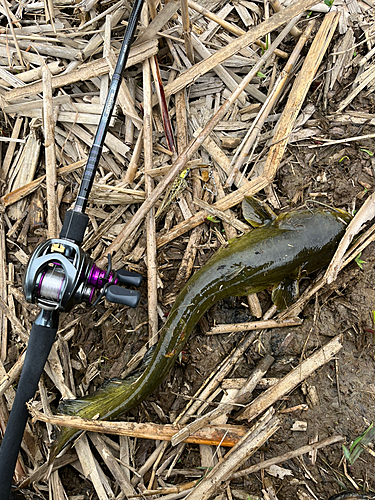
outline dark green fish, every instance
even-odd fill
[[[123,380],[109,380],[93,395],[77,399],[64,401],[58,409],[63,413],[88,418],[99,415],[99,419],[112,419],[136,406],[152,393],[165,378],[201,316],[214,304],[220,300],[229,296],[241,296],[257,292],[273,286],[272,298],[281,310],[292,302],[298,289],[296,285],[300,278],[325,266],[329,263],[351,217],[348,213],[337,209],[327,209],[296,211],[275,216],[255,199],[250,197],[245,205],[246,209],[245,217],[251,221],[258,228],[230,242],[213,256],[202,268],[198,270],[186,284],[178,296],[160,333],[160,338],[155,350],[144,363],[143,371]],[[56,456],[66,443],[79,433],[77,429],[63,428],[58,437],[51,456]]]

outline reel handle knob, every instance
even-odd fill
[[[127,289],[117,285],[111,285],[106,288],[105,295],[106,299],[110,302],[129,306],[133,308],[137,307],[141,296],[140,292],[138,291]]]
[[[134,272],[127,271],[123,269],[119,269],[121,270],[116,271],[116,276],[119,284],[121,284],[129,286],[138,287],[141,285],[143,278],[141,274]]]

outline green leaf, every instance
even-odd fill
[[[347,159],[349,160],[351,159],[347,156],[343,156],[339,161],[340,164],[343,160]]]
[[[360,148],[360,151],[362,151],[366,153],[370,156],[372,156],[370,157],[374,156],[374,153],[373,152],[369,150],[364,148]]]
[[[342,445],[344,456],[347,461],[350,462],[350,452],[346,446],[344,445]]]
[[[207,220],[214,223],[218,223],[221,221],[217,219],[216,220],[215,216],[212,216],[210,215],[206,217]]]
[[[258,71],[257,73],[257,77],[262,78],[266,78],[266,74],[265,76],[262,72]]]
[[[354,463],[362,452],[364,446],[368,445],[375,437],[375,429],[372,422],[362,435],[355,439],[351,446],[350,445],[350,450],[345,449],[344,444],[343,447],[344,455],[350,465],[354,464]],[[350,455],[347,455],[348,450]]]
[[[362,271],[363,269],[363,264],[368,263],[360,258],[361,257],[361,253],[359,253],[355,259],[355,261]]]
[[[331,8],[334,3],[334,0],[324,0],[324,2],[327,6]]]

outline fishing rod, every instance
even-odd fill
[[[124,288],[120,285],[139,287],[142,281],[142,275],[124,270],[112,271],[110,255],[108,257],[108,267],[106,271],[96,266],[91,258],[80,248],[89,219],[85,212],[107,132],[119,90],[123,73],[127,62],[130,48],[143,4],[143,0],[135,0],[128,23],[101,117],[87,161],[74,207],[66,213],[59,238],[52,238],[40,244],[35,250],[29,261],[23,285],[26,301],[39,305],[41,310],[31,329],[25,360],[13,405],[0,449],[0,500],[10,500],[12,479],[28,416],[26,404],[35,394],[42,373],[58,329],[59,313],[71,310],[74,305],[83,302],[94,305],[104,296],[109,302],[136,307],[140,299],[140,291]],[[95,292],[100,293],[94,302]]]

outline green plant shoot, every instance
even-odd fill
[[[367,263],[367,262],[361,259],[361,253],[359,253],[355,259],[355,261],[360,268],[362,271],[363,269],[363,264]]]

